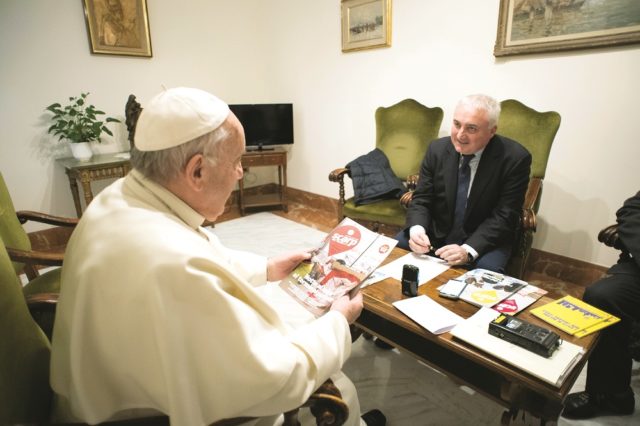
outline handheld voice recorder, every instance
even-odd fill
[[[419,268],[414,265],[408,264],[403,265],[402,281],[401,279],[402,287],[402,294],[406,296],[413,297],[417,296],[417,295]]]
[[[522,347],[544,357],[549,358],[559,346],[562,342],[558,334],[547,329],[527,322],[521,319],[501,314],[489,324],[489,334],[493,335],[497,337]]]

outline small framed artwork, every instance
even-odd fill
[[[83,0],[84,11],[91,53],[96,54],[121,55],[148,57],[152,56],[150,33],[146,0]]]
[[[342,0],[341,5],[342,35],[342,51],[344,52],[381,47],[387,47],[391,45],[391,0]]]
[[[640,0],[616,0],[598,1],[576,0],[500,0],[499,18],[497,36],[494,52],[495,57],[502,56],[592,48],[640,43]]]

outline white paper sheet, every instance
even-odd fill
[[[403,264],[411,264],[419,267],[419,286],[434,278],[451,267],[446,262],[438,258],[425,255],[421,255],[413,253],[409,253],[379,268],[366,280],[363,286],[369,285],[390,277],[400,281],[402,277]]]
[[[561,386],[564,380],[584,354],[583,348],[570,342],[564,341],[550,358],[546,358],[494,336],[488,333],[488,324],[500,314],[489,308],[481,308],[478,312],[452,329],[451,334],[456,337],[504,361],[557,387]]]
[[[456,325],[464,320],[463,318],[438,303],[425,295],[405,299],[392,303],[395,307],[421,326],[434,334],[441,334],[450,330]]]

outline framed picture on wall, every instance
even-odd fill
[[[83,0],[84,11],[91,53],[96,54],[122,55],[148,57],[152,56],[151,42],[146,0]]]
[[[560,51],[640,43],[640,0],[615,0],[599,1],[577,0],[500,0],[499,21],[494,56],[501,56]]]
[[[366,49],[381,47],[387,47],[391,45],[391,0],[342,0],[341,5],[342,35],[342,51],[345,52]]]

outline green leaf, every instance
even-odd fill
[[[96,140],[100,143],[100,137],[103,132],[113,137],[112,131],[105,126],[105,123],[115,122],[120,123],[121,121],[113,117],[105,117],[105,121],[100,120],[96,117],[107,114],[85,101],[90,92],[83,92],[77,97],[69,97],[70,103],[63,107],[58,103],[53,103],[44,109],[54,114],[51,118],[53,123],[47,130],[48,133],[58,136],[60,140],[66,139],[72,142],[82,142]]]

